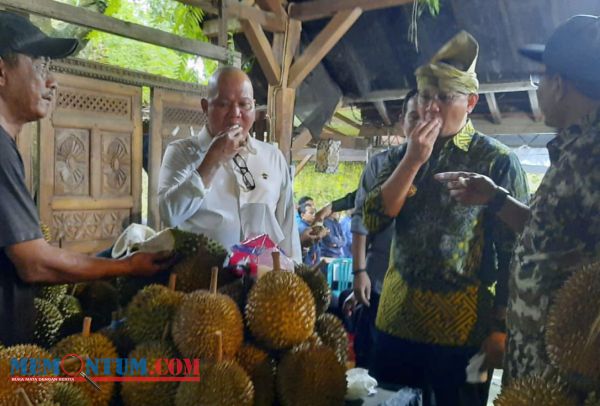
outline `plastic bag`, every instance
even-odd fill
[[[357,400],[374,394],[378,391],[375,389],[378,384],[377,380],[368,375],[368,370],[361,368],[354,368],[346,371],[347,389],[345,400]]]
[[[266,233],[258,236],[250,238],[240,243],[233,246],[229,255],[225,263],[225,268],[229,269],[240,276],[248,273],[251,277],[258,278],[273,269],[272,252],[277,251],[281,252],[280,259],[280,265],[282,270],[289,271],[294,271],[294,262],[281,251],[277,246],[269,237]]]

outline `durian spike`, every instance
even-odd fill
[[[14,392],[16,393],[20,395],[21,395],[22,398],[27,406],[34,406],[33,404],[27,395],[25,391],[22,387],[20,387]]]
[[[594,344],[596,340],[600,334],[600,313],[599,313],[591,327],[591,329],[587,339],[586,346],[587,347]]]
[[[92,319],[91,317],[85,317],[83,321],[82,336],[85,337],[89,337],[90,335]]]
[[[273,271],[280,271],[281,269],[280,256],[280,252],[278,251],[273,251],[272,253],[273,267]]]
[[[217,292],[218,270],[219,271],[218,267],[214,266],[211,270],[210,292],[212,294],[216,294]]]
[[[222,362],[223,354],[223,341],[222,332],[219,330],[215,332],[215,335],[217,347],[216,361],[217,363],[221,363]]]
[[[176,282],[177,276],[175,273],[171,273],[169,277],[168,285],[168,289],[174,291],[176,290]]]

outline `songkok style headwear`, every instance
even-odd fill
[[[473,36],[463,30],[456,35],[443,46],[432,58],[430,62],[418,68],[415,72],[418,90],[431,89],[442,92],[478,93],[479,84],[475,70],[478,55],[479,45]]]

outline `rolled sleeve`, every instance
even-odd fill
[[[201,177],[195,168],[201,163],[201,159],[197,164],[193,161],[187,159],[185,151],[177,142],[169,145],[166,150],[160,171],[158,193],[159,207],[161,218],[167,226],[174,227],[181,224],[195,214],[200,207],[206,195],[210,192],[210,188],[205,187]]]

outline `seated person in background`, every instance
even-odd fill
[[[218,241],[227,248],[249,237],[265,233],[282,248],[285,254],[297,262],[301,261],[300,241],[295,218],[291,176],[284,155],[274,146],[250,137],[249,131],[255,121],[255,108],[252,85],[249,78],[242,70],[231,67],[218,69],[208,81],[208,98],[202,100],[202,109],[207,116],[207,124],[197,135],[171,143],[166,149],[160,172],[158,197],[161,215],[166,225],[187,231],[204,234]]]
[[[315,225],[315,207],[307,203],[303,203],[300,207],[301,222],[300,222],[298,231],[303,238],[302,251],[303,249],[302,259],[302,263],[312,266],[316,265],[320,262],[321,256],[319,241],[326,236],[329,231],[321,225]]]
[[[343,236],[344,234],[345,243],[343,249],[343,258],[352,258],[352,239],[353,241],[351,229],[352,215],[355,209],[351,209],[346,211],[345,216],[340,220],[340,224],[342,228]]]
[[[314,208],[314,200],[312,197],[308,196],[303,196],[298,200],[297,204],[295,218],[298,225],[299,227],[301,219],[300,207],[305,203],[306,203],[313,206]]]
[[[340,213],[338,212],[333,212],[323,221],[323,226],[329,230],[329,233],[319,242],[321,254],[322,257],[333,258],[343,258],[343,248],[345,245],[345,239],[339,219]]]

